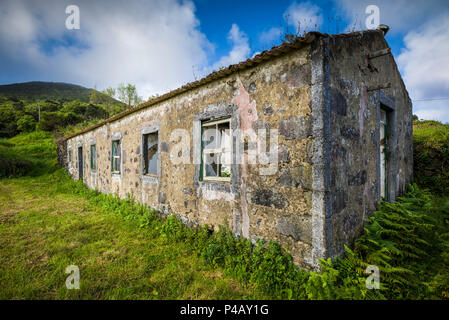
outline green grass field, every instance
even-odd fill
[[[61,175],[46,175],[35,178],[30,177],[0,180],[0,299],[242,299],[255,297],[252,292],[218,270],[204,264],[199,257],[190,251],[186,243],[169,241],[153,228],[140,228],[136,222],[111,213],[91,203],[81,195],[66,193],[58,189],[57,184],[63,182],[57,180]],[[67,290],[65,283],[67,276],[65,270],[68,265],[77,265],[80,270],[80,290]]]
[[[244,286],[221,271],[206,265],[198,255],[192,252],[189,244],[168,239],[156,228],[141,228],[139,222],[117,213],[118,208],[105,206],[108,201],[104,196],[99,203],[91,200],[96,195],[73,181],[57,166],[54,139],[50,133],[36,132],[30,134],[20,135],[8,140],[0,140],[0,159],[9,164],[12,171],[24,177],[0,179],[0,299],[235,299],[254,298],[254,290]],[[80,271],[80,290],[67,290],[65,283],[68,276],[65,272],[68,265],[77,265]],[[16,162],[31,164],[24,170],[14,170]]]
[[[415,178],[421,186],[411,185],[408,192],[395,203],[382,203],[367,222],[364,233],[343,259],[322,261],[322,269],[320,273],[297,269],[287,251],[274,242],[259,242],[256,247],[244,238],[236,239],[229,230],[224,229],[212,234],[206,228],[188,229],[174,216],[162,220],[155,211],[137,203],[131,198],[121,200],[116,197],[87,189],[82,183],[73,181],[57,164],[54,137],[48,132],[38,132],[20,135],[8,140],[0,139],[0,163],[5,165],[0,172],[0,299],[449,299],[449,206],[446,164],[449,158],[449,126],[420,123],[415,128],[416,143],[414,152]],[[369,265],[377,265],[380,271],[380,290],[367,289],[365,268]],[[76,265],[80,271],[80,290],[66,289],[66,267]],[[415,169],[430,166],[433,179],[438,176],[439,184],[433,183],[426,172]]]

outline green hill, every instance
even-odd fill
[[[99,91],[72,84],[45,82],[28,82],[4,85],[0,85],[0,137],[11,137],[19,133],[37,130],[57,132],[65,134],[97,122],[122,111],[126,108],[125,104]]]
[[[81,102],[89,103],[91,100],[91,96],[93,92],[100,96],[100,100],[115,104],[122,104],[121,102],[93,89],[86,88],[78,85],[66,83],[52,82],[43,82],[35,81],[33,82],[17,83],[4,85],[0,85],[0,95],[6,98],[30,101],[45,100],[59,101],[61,102],[77,100]]]

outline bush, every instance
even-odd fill
[[[430,189],[434,193],[442,195],[449,193],[449,126],[436,121],[414,121],[414,178],[416,183],[422,187]]]
[[[100,119],[107,118],[109,115],[107,111],[101,107],[91,104],[89,104],[86,109],[85,113],[84,114],[84,118],[88,120],[96,119]]]
[[[36,122],[34,118],[32,116],[28,115],[24,115],[24,116],[20,118],[17,122],[17,129],[22,132],[30,132],[35,130],[36,126]]]
[[[24,158],[5,148],[0,147],[0,178],[5,178],[12,177],[21,176],[25,175],[31,171],[33,167],[33,163],[31,160]]]
[[[21,176],[26,175],[39,175],[57,170],[56,147],[53,136],[48,132],[36,131],[38,132],[26,133],[18,135],[8,140],[0,139],[0,178]]]
[[[38,122],[37,129],[43,131],[54,131],[60,127],[64,127],[65,126],[74,124],[82,121],[83,117],[73,112],[61,112],[58,111],[54,112],[41,112],[41,120]]]

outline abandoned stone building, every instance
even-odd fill
[[[206,77],[132,108],[61,140],[58,149],[60,160],[74,179],[82,179],[88,187],[107,193],[114,193],[123,198],[132,195],[136,199],[167,214],[177,214],[188,225],[207,225],[215,229],[225,224],[236,234],[255,241],[259,239],[279,241],[291,253],[296,264],[304,268],[316,268],[320,259],[344,254],[344,244],[351,245],[363,230],[363,223],[381,199],[391,201],[405,190],[412,178],[412,104],[384,36],[385,28],[345,34],[330,35],[313,32],[263,52],[245,61],[213,73]]]

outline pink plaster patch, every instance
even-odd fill
[[[250,102],[250,98],[248,93],[245,90],[240,80],[238,78],[239,92],[233,99],[232,102],[238,106],[240,117],[241,124],[241,128],[243,132],[247,132],[254,140],[255,134],[252,129],[252,125],[254,121],[258,120],[256,105],[255,101]],[[242,235],[245,237],[249,237],[249,220],[247,203],[246,198],[246,192],[248,157],[248,153],[243,153],[242,158],[240,182],[242,221]]]
[[[256,104],[254,100],[250,102],[250,98],[248,93],[245,90],[240,80],[238,80],[239,89],[239,93],[233,98],[232,102],[238,106],[240,115],[241,123],[241,130],[245,131],[252,128],[252,123],[258,119],[257,111],[256,108]]]

